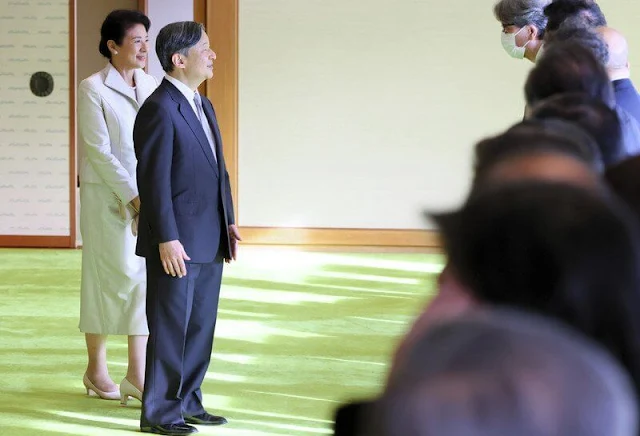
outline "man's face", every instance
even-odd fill
[[[517,47],[524,47],[528,42],[531,38],[530,37],[529,26],[521,27],[514,25],[507,25],[503,27],[503,33],[507,34],[511,34],[515,35],[515,41]]]
[[[210,48],[208,35],[203,31],[200,40],[193,46],[189,50],[184,59],[184,71],[186,76],[190,78],[191,81],[200,83],[213,77],[213,65],[216,55]]]

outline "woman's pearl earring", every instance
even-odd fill
[[[114,51],[114,54],[116,55],[119,53],[116,51]]]

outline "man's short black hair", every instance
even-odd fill
[[[502,134],[482,140],[475,146],[473,191],[477,188],[495,166],[516,157],[555,153],[573,158],[588,168],[598,173],[603,170],[602,161],[597,143],[588,133],[574,123],[557,119],[546,119],[542,120],[526,120],[513,126]]]
[[[204,26],[199,23],[191,21],[170,23],[161,29],[156,39],[156,52],[161,65],[164,71],[168,73],[172,72],[174,68],[172,57],[176,52],[186,56],[189,49],[195,45],[200,39],[204,30]]]
[[[553,119],[559,119],[575,123],[592,136],[595,140],[598,146],[603,165],[607,167],[622,160],[626,154],[622,141],[622,133],[620,119],[615,111],[600,101],[596,100],[583,93],[567,93],[556,95],[541,101],[531,108],[530,119],[544,120]]]
[[[625,366],[634,380],[637,389],[640,385],[640,318],[636,315],[640,303],[640,234],[637,222],[626,206],[611,194],[602,192],[596,193],[570,184],[536,181],[524,181],[486,187],[469,198],[462,208],[450,213],[432,215],[440,230],[451,267],[457,278],[479,302],[523,309],[560,319],[600,342]]]
[[[564,41],[550,44],[529,74],[525,84],[525,92],[526,102],[529,107],[546,98],[559,94],[571,92],[586,93],[589,97],[603,102],[612,109],[616,106],[615,96],[611,82],[604,65],[597,59],[592,51],[576,41]]]
[[[557,31],[564,22],[569,19],[576,23],[580,23],[585,27],[598,27],[607,25],[606,19],[598,4],[593,0],[555,0],[544,8],[544,13],[548,20],[546,29],[548,33]]]

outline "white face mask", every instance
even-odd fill
[[[509,33],[501,32],[501,42],[504,49],[511,57],[518,59],[523,59],[525,54],[525,49],[529,41],[522,47],[518,47],[516,43],[516,37],[524,28],[523,26],[518,32],[514,33]]]

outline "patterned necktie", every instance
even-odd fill
[[[215,160],[217,161],[217,156],[213,137],[213,133],[205,115],[204,112],[200,95],[196,92],[194,95],[194,101],[197,111],[196,113],[201,124],[210,146]]]

